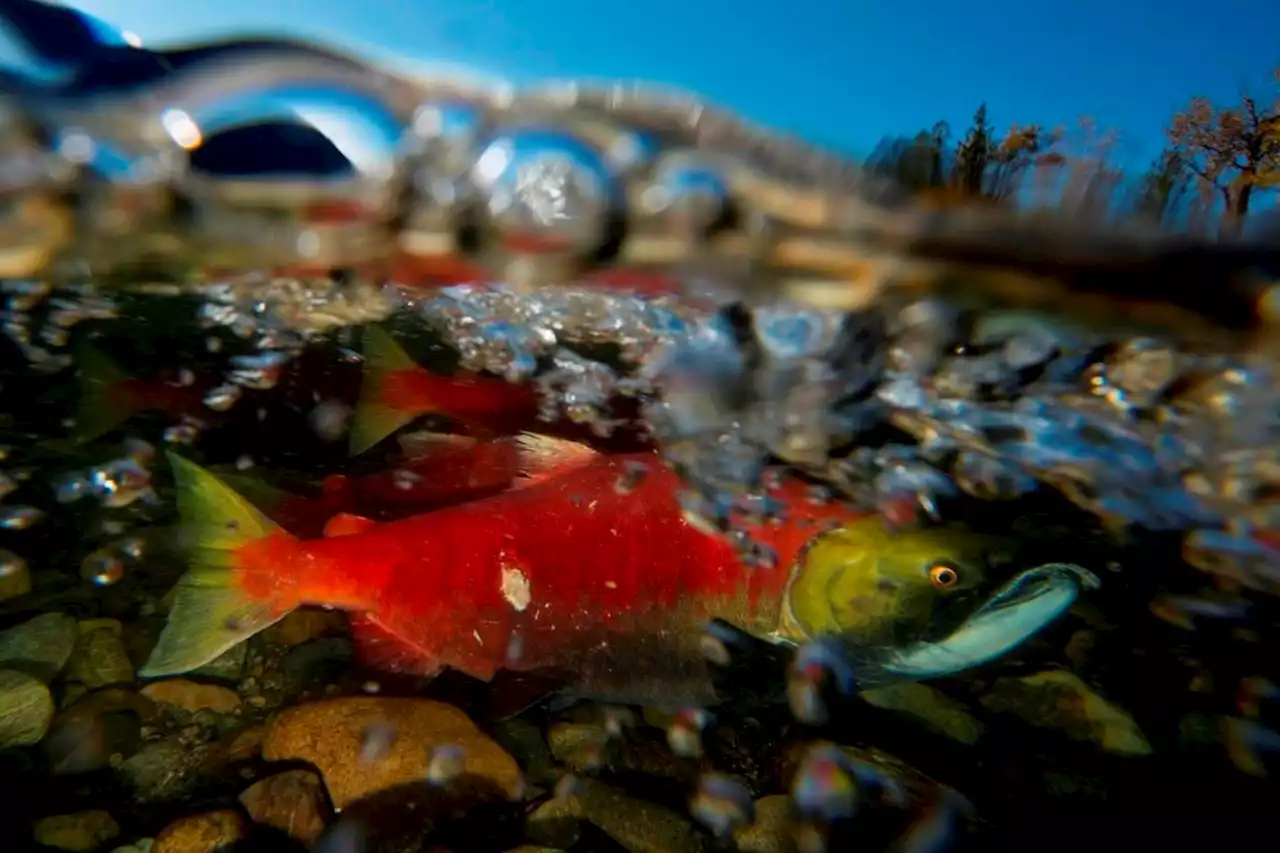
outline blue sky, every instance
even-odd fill
[[[865,154],[884,133],[913,133],[943,118],[961,132],[980,101],[987,100],[993,122],[1071,123],[1084,112],[1125,133],[1124,159],[1141,166],[1158,152],[1168,115],[1195,93],[1228,100],[1245,84],[1269,100],[1277,92],[1269,72],[1280,63],[1280,0],[1109,0],[1076,0],[1055,4],[1008,0],[973,3],[954,0],[643,0],[631,4],[599,0],[88,0],[73,4],[139,35],[149,46],[222,34],[271,31],[313,36],[371,51],[522,80],[569,76],[644,78],[694,89],[759,121],[791,130],[828,146]]]

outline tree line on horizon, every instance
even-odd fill
[[[956,139],[945,121],[909,137],[899,136],[884,138],[867,160],[872,171],[892,178],[924,202],[938,206],[973,204],[1033,208],[1052,207],[1091,216],[1132,216],[1180,230],[1224,236],[1240,235],[1247,217],[1267,192],[1280,188],[1280,96],[1268,106],[1244,92],[1237,103],[1221,105],[1198,95],[1171,118],[1165,130],[1165,148],[1141,175],[1129,175],[1115,163],[1120,134],[1113,130],[1100,130],[1090,118],[1081,118],[1073,129],[1013,124],[1001,135],[989,121],[985,102],[978,108],[968,129]],[[1279,68],[1274,79],[1280,84]]]

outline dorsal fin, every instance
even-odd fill
[[[530,432],[523,432],[516,436],[519,476],[528,484],[589,462],[599,455],[593,448],[581,443]]]
[[[338,513],[331,517],[324,527],[323,535],[327,538],[358,534],[377,526],[377,522],[365,517],[350,513]]]

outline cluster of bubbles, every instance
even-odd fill
[[[0,325],[5,335],[21,352],[30,368],[40,372],[54,373],[63,370],[73,362],[66,350],[73,326],[88,320],[110,320],[120,316],[117,300],[100,292],[91,284],[66,284],[56,289],[49,282],[29,279],[7,279],[0,282],[0,293],[5,298],[0,313]]]
[[[670,462],[690,487],[685,507],[713,529],[732,533],[767,493],[769,473],[780,463],[823,482],[834,495],[893,516],[905,506],[930,516],[958,496],[1009,501],[1048,486],[1094,515],[1109,528],[1185,532],[1187,561],[1264,589],[1280,586],[1275,551],[1259,540],[1280,522],[1274,501],[1277,375],[1265,361],[1240,354],[1205,353],[1153,335],[1086,329],[1027,312],[963,311],[941,298],[910,299],[845,314],[782,303],[701,305],[579,289],[554,289],[533,293],[475,284],[412,300],[411,311],[461,353],[464,366],[543,386],[549,414],[612,429],[611,399],[629,395],[643,398],[645,419]]]
[[[53,486],[55,498],[60,503],[67,504],[91,497],[106,509],[122,509],[139,501],[155,504],[159,499],[152,485],[152,476],[148,466],[154,462],[156,448],[144,441],[132,438],[125,440],[122,456],[89,468],[65,473],[54,480]]]

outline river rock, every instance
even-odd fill
[[[135,673],[124,643],[122,629],[118,620],[86,620],[79,625],[79,635],[67,667],[67,680],[80,682],[86,687],[93,689],[111,684],[127,683],[134,681]]]
[[[526,816],[525,827],[526,839],[534,844],[552,848],[567,849],[577,844],[581,834],[581,826],[584,816],[581,804],[575,797],[554,797],[538,805]]]
[[[514,717],[495,724],[492,734],[496,741],[516,759],[527,780],[535,784],[549,786],[554,784],[562,772],[557,766],[538,726],[521,717]]]
[[[150,853],[220,853],[245,836],[244,818],[237,812],[228,808],[180,818],[167,825],[156,837]]]
[[[0,748],[27,746],[38,743],[47,732],[54,716],[55,708],[51,694],[45,684],[36,678],[23,672],[0,670]]]
[[[1059,729],[1075,740],[1093,742],[1106,751],[1117,754],[1137,756],[1151,754],[1152,748],[1131,714],[1100,697],[1074,674],[1065,670],[1048,670],[1020,678],[1004,677],[997,679],[991,691],[980,699],[982,704],[996,712],[1013,714],[1035,726]]]
[[[44,613],[0,633],[0,667],[24,672],[46,683],[52,681],[62,670],[71,656],[78,637],[77,623],[74,617],[61,613]]]
[[[277,774],[260,780],[241,793],[240,802],[255,822],[276,828],[304,844],[309,843],[322,833],[332,816],[321,779],[310,771],[296,770]]]
[[[9,550],[0,548],[0,601],[5,601],[25,595],[31,591],[32,585],[31,573],[27,564],[20,556]]]
[[[969,745],[976,744],[983,732],[983,725],[960,703],[946,696],[939,691],[927,685],[915,682],[908,682],[865,691],[859,694],[864,701],[876,707],[897,712],[914,718],[933,731]]]
[[[156,709],[149,700],[125,688],[109,687],[85,695],[57,715],[42,744],[49,761],[50,771],[56,775],[82,773],[103,769],[134,754],[140,742],[142,725],[152,719]]]
[[[204,709],[218,713],[230,713],[240,708],[241,700],[233,690],[218,685],[202,684],[184,679],[170,679],[162,681],[150,683],[140,691],[142,695],[159,705],[178,709],[193,713]]]
[[[89,810],[70,814],[47,817],[36,821],[33,829],[36,841],[45,846],[80,853],[87,853],[119,835],[120,827],[108,812],[101,810]]]
[[[147,744],[120,765],[119,772],[133,786],[136,801],[144,803],[179,800],[188,793],[197,780],[215,746],[211,745],[192,746],[183,742],[179,736],[171,736],[164,739]]]
[[[576,778],[568,788],[565,809],[567,815],[577,815],[599,828],[631,853],[700,853],[705,849],[704,836],[689,819],[663,806],[635,798],[607,784],[592,779]]]
[[[271,761],[303,760],[320,769],[334,806],[340,809],[355,800],[384,789],[425,779],[436,747],[460,747],[465,757],[464,773],[486,779],[514,799],[523,793],[524,784],[517,762],[455,706],[430,700],[375,697],[346,697],[309,703],[282,711],[269,724],[263,740],[262,756]]]
[[[733,836],[735,848],[740,853],[795,853],[795,824],[791,797],[784,795],[771,795],[755,800],[755,820],[752,824],[734,831]]]
[[[278,622],[266,629],[262,636],[269,642],[292,647],[326,635],[342,632],[346,626],[346,616],[339,611],[329,611],[319,608],[301,608],[290,613]]]

